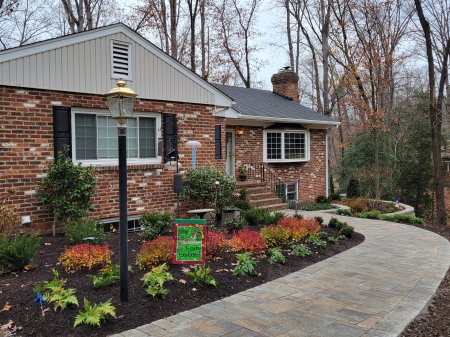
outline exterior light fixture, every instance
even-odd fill
[[[236,131],[236,136],[240,137],[244,135],[244,129],[240,128],[237,128]]]
[[[117,87],[113,88],[106,94],[107,98],[107,104],[111,113],[111,117],[118,120],[118,125],[119,179],[119,211],[120,215],[119,226],[119,249],[120,271],[120,297],[121,301],[128,301],[128,225],[127,202],[127,177],[126,132],[126,119],[132,117],[135,100],[137,94],[131,89],[126,87],[126,82],[121,79],[117,81]]]

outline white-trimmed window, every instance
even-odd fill
[[[89,164],[117,164],[118,152],[118,144],[117,121],[111,118],[108,112],[104,111],[80,111],[73,112],[72,119],[72,131],[73,157],[74,161]],[[127,151],[128,163],[159,163],[161,158],[158,154],[158,138],[160,138],[160,131],[161,119],[159,114],[146,114],[136,115],[132,118],[127,119]]]
[[[309,132],[306,130],[264,130],[264,162],[300,162],[309,160]]]
[[[111,78],[117,79],[132,80],[131,61],[131,45],[127,43],[119,41],[111,41],[111,69],[112,73]]]

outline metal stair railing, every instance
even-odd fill
[[[260,162],[252,162],[248,163],[244,163],[243,165],[247,170],[247,178],[250,180],[258,181],[265,184],[280,198],[282,198],[285,203],[286,201],[286,196],[284,183],[282,181],[267,165],[266,163]]]

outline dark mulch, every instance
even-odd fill
[[[136,327],[231,295],[275,279],[301,269],[355,246],[365,239],[361,234],[356,233],[352,239],[341,241],[338,245],[328,244],[325,250],[315,250],[314,256],[303,258],[288,255],[286,265],[270,265],[260,256],[257,269],[261,276],[238,278],[226,271],[216,272],[221,269],[232,269],[236,259],[233,253],[225,253],[222,258],[209,262],[220,285],[216,288],[193,284],[181,270],[182,266],[171,266],[170,271],[177,280],[187,280],[185,284],[175,281],[168,284],[169,293],[165,300],[155,300],[146,295],[140,280],[144,273],[135,267],[129,278],[129,302],[122,303],[119,299],[119,285],[97,289],[93,288],[85,272],[67,274],[54,264],[67,243],[65,237],[44,237],[38,253],[34,261],[37,267],[31,271],[5,275],[0,275],[0,310],[7,301],[11,306],[10,310],[0,313],[0,326],[12,320],[16,326],[22,327],[19,336],[104,336]],[[41,309],[35,302],[33,287],[37,281],[52,279],[51,268],[55,267],[60,271],[60,275],[68,279],[67,286],[75,288],[81,305],[83,297],[87,297],[91,302],[98,302],[112,298],[117,310],[117,319],[110,319],[100,329],[83,326],[73,330],[73,323],[79,308],[70,308],[60,312],[47,311],[42,318]],[[129,234],[130,262],[134,262],[140,243],[138,234]],[[110,245],[114,252],[118,252],[118,235],[112,235]],[[114,258],[117,263],[118,253]]]
[[[401,335],[403,337],[417,336],[430,337],[446,337],[450,336],[450,269],[449,269],[429,304],[422,314],[418,315],[406,328]],[[436,233],[444,237],[450,241],[450,227],[448,226],[426,225],[418,226]]]

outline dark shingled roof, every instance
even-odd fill
[[[257,89],[229,86],[217,84],[212,84],[218,89],[233,99],[236,103],[231,107],[242,115],[265,118],[263,117],[294,119],[316,121],[320,123],[326,123],[333,124],[338,122],[296,102],[289,100],[270,91]]]

